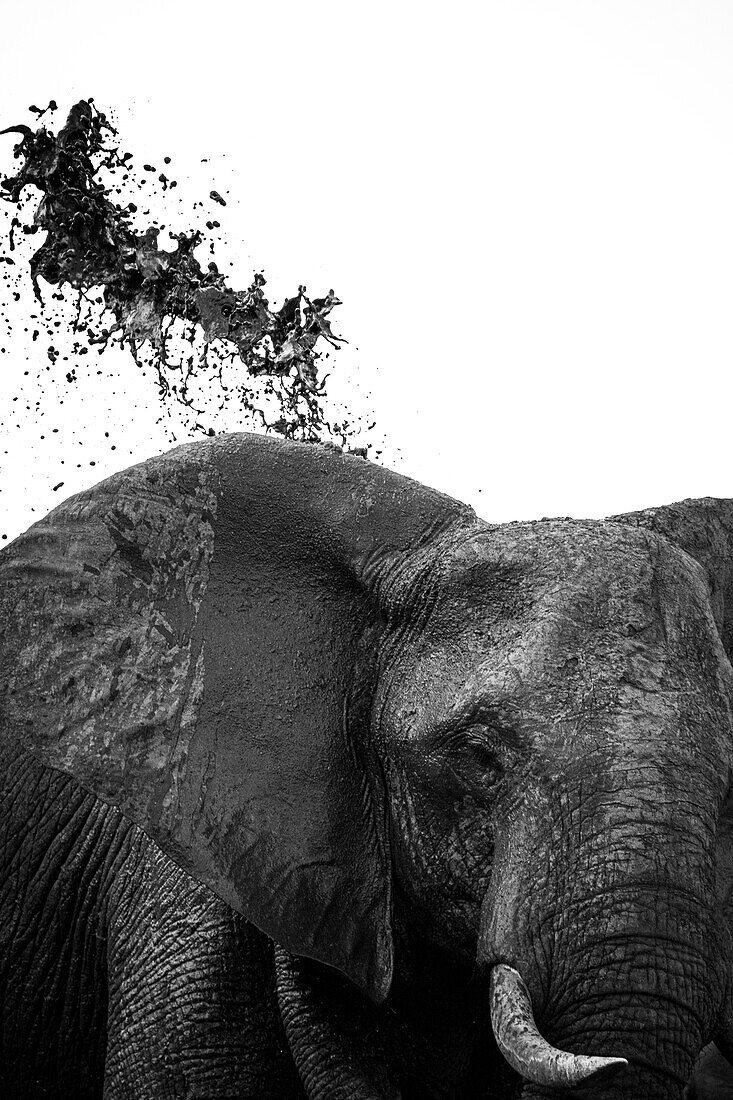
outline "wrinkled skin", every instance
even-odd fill
[[[418,638],[390,667],[380,700],[380,719],[394,773],[391,804],[400,816],[395,855],[431,937],[447,944],[464,928],[466,950],[476,949],[472,931],[479,926],[479,960],[511,962],[526,978],[542,1031],[560,1049],[624,1056],[632,1063],[607,1094],[595,1088],[588,1095],[672,1095],[686,1081],[699,1048],[714,1034],[726,995],[728,932],[715,900],[714,847],[717,815],[726,792],[730,765],[729,669],[708,609],[706,591],[694,564],[646,533],[605,531],[598,525],[567,524],[528,525],[471,537],[451,555],[445,586],[461,590],[433,609]],[[435,906],[435,846],[444,875],[442,904]],[[674,1020],[659,1028],[674,1004]]]
[[[15,1096],[218,1096],[480,1100],[516,1097],[726,1097],[733,1074],[716,1047],[731,1052],[732,673],[729,660],[732,510],[728,501],[693,502],[603,522],[562,520],[491,527],[456,502],[365,462],[315,448],[243,436],[180,448],[73,499],[0,555],[5,631],[0,678],[4,709],[0,928],[5,950],[0,1083]],[[497,962],[514,966],[526,983],[540,1032],[561,1050],[626,1058],[629,1066],[569,1089],[523,1081],[496,1049],[489,1012],[489,974]]]
[[[90,1097],[106,1096],[141,1097],[140,1082],[154,1078],[159,1096],[260,1096],[274,1100],[303,1096],[282,1031],[271,981],[272,948],[261,934],[164,856],[142,831],[70,779],[42,766],[27,754],[4,762],[0,847],[4,888],[0,895],[0,986],[3,990],[1,1095],[22,1098]]]

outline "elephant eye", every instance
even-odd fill
[[[450,767],[453,772],[463,774],[485,784],[487,779],[496,780],[511,766],[516,758],[516,751],[511,747],[505,734],[486,725],[473,724],[458,727],[444,733],[440,739],[443,751],[447,753]]]
[[[509,765],[514,754],[507,744],[505,738],[496,731],[486,727],[472,727],[462,732],[462,738],[471,758],[478,766],[487,771],[503,772]]]

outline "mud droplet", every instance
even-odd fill
[[[11,229],[20,228],[28,237],[40,229],[46,236],[30,260],[30,283],[42,310],[30,317],[38,322],[33,340],[45,329],[55,342],[47,345],[48,371],[73,357],[76,365],[64,367],[65,382],[72,386],[83,372],[83,355],[115,344],[128,348],[136,364],[156,380],[161,406],[177,405],[191,433],[214,434],[208,408],[236,410],[240,426],[276,432],[290,438],[345,443],[361,430],[357,417],[329,422],[324,411],[325,383],[321,370],[324,348],[338,350],[345,341],[331,329],[330,313],[340,302],[333,289],[321,297],[310,297],[303,285],[276,310],[265,295],[266,278],[258,271],[246,289],[234,290],[212,260],[204,270],[195,252],[207,243],[197,230],[167,231],[173,248],[158,245],[162,226],[153,224],[140,232],[131,217],[148,215],[154,196],[177,186],[162,173],[147,183],[147,192],[140,203],[125,201],[122,188],[136,185],[133,156],[116,145],[117,130],[90,98],[74,104],[58,134],[45,125],[9,127],[5,132],[20,135],[13,152],[18,165],[14,175],[0,179],[1,196],[16,207]],[[42,281],[60,289],[49,297],[76,306],[73,326],[56,319],[42,292]],[[42,197],[34,214],[24,209],[25,194],[35,189]],[[209,199],[224,207],[227,201],[213,189]],[[38,116],[57,107],[53,100],[46,109],[32,108]],[[0,277],[9,280],[8,264],[0,265]],[[212,230],[221,228],[216,218],[206,224]],[[154,165],[146,163],[143,170],[155,174]],[[22,290],[17,267],[12,277]]]

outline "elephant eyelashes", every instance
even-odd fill
[[[476,730],[464,731],[462,735],[467,751],[478,766],[488,770],[503,772],[512,766],[516,762],[518,755],[515,749],[509,746],[502,735],[493,731],[483,728]]]
[[[479,766],[497,770],[501,767],[500,755],[497,747],[488,731],[482,731],[472,730],[459,730],[449,739],[448,744],[452,751],[472,761]]]
[[[517,757],[517,752],[508,745],[506,735],[487,726],[473,724],[469,727],[461,726],[445,733],[440,739],[441,747],[449,754],[452,771],[462,774],[466,773],[466,778],[484,784],[488,778],[497,781],[507,769],[511,767]]]

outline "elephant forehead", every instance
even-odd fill
[[[394,667],[389,696],[402,713],[460,714],[482,700],[507,707],[527,705],[530,699],[541,708],[570,704],[578,694],[592,698],[601,712],[619,704],[620,685],[636,684],[641,691],[674,690],[682,681],[702,688],[713,679],[720,688],[728,667],[711,613],[706,578],[698,564],[660,537],[618,524],[561,520],[512,525],[482,532],[453,548],[442,564],[441,583],[433,587],[431,612]]]
[[[597,630],[611,626],[639,628],[666,614],[675,614],[682,606],[702,612],[709,606],[709,590],[706,575],[698,563],[665,539],[638,528],[604,521],[546,520],[481,530],[447,551],[440,567],[440,583],[434,586],[432,618],[447,628],[452,620],[459,627],[469,618],[482,621],[531,620],[554,615],[575,618],[579,626]]]
[[[680,553],[666,540],[644,529],[602,520],[547,519],[538,521],[516,522],[492,528],[478,528],[447,548],[443,563],[444,580],[465,581],[468,574],[489,576],[492,568],[511,569],[546,577],[585,575],[594,570],[601,572],[612,567],[631,571],[648,568],[662,554]]]

